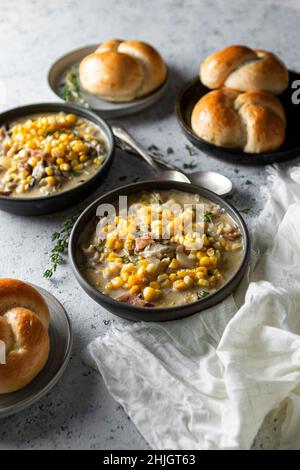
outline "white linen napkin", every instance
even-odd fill
[[[90,343],[84,352],[84,360],[99,370],[111,394],[124,408],[148,443],[155,449],[249,449],[266,416],[277,406],[282,416],[276,447],[300,449],[300,414],[300,168],[296,167],[284,172],[273,166],[270,172],[266,207],[256,221],[253,236],[254,250],[249,274],[243,281],[234,298],[230,296],[220,304],[204,312],[180,321],[163,323],[132,323],[116,321],[108,333]]]

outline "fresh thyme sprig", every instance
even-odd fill
[[[78,104],[86,108],[90,108],[89,104],[82,96],[78,79],[76,67],[73,66],[66,72],[65,77],[65,81],[63,89],[63,97],[66,102]]]
[[[205,223],[211,223],[212,221],[212,213],[208,211],[205,211],[204,214],[203,219]]]
[[[63,256],[67,250],[70,234],[73,227],[79,215],[75,215],[65,219],[62,224],[60,231],[52,233],[51,239],[54,244],[51,250],[50,255],[50,267],[42,274],[46,279],[50,279],[54,274],[58,266],[62,264],[64,259]]]

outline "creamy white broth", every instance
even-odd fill
[[[181,205],[203,203],[207,221],[202,223],[204,231],[203,240],[199,238],[200,244],[205,241],[201,249],[190,249],[185,247],[186,240],[172,238],[168,240],[160,239],[152,240],[150,234],[136,232],[129,234],[132,245],[125,239],[112,248],[114,242],[109,242],[109,238],[103,241],[99,241],[99,237],[95,235],[97,222],[96,218],[86,228],[80,238],[77,256],[82,273],[89,283],[101,292],[115,299],[132,305],[154,307],[169,307],[191,303],[207,296],[219,290],[234,274],[239,268],[244,251],[242,237],[232,218],[221,208],[197,195],[174,190],[163,190],[155,193],[145,192],[129,197],[129,206],[141,201],[149,208],[157,196],[162,202],[161,208],[167,208],[168,201],[172,200]],[[135,210],[134,215],[135,222],[140,221],[141,214]],[[118,229],[107,234],[116,237]],[[150,243],[140,250],[136,247],[142,246],[150,240]],[[182,209],[181,217],[187,213]],[[138,280],[132,286],[134,279]],[[178,223],[175,216],[174,221]]]
[[[0,194],[12,197],[39,197],[51,195],[68,190],[83,183],[94,175],[106,160],[108,145],[107,139],[103,132],[91,122],[74,114],[56,113],[44,113],[27,116],[0,129]]]

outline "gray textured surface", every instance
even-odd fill
[[[290,68],[300,69],[300,50],[297,46],[300,20],[300,5],[298,1],[240,0],[217,1],[207,0],[152,0],[124,0],[120,1],[94,0],[77,1],[63,0],[1,0],[0,41],[1,58],[0,83],[7,85],[7,101],[0,104],[2,110],[17,105],[41,101],[55,101],[55,97],[48,88],[46,78],[48,68],[57,57],[72,49],[112,37],[134,38],[149,41],[160,50],[172,70],[172,83],[168,94],[159,105],[122,121],[146,147],[154,143],[163,150],[172,145],[176,154],[166,157],[177,163],[196,161],[198,167],[222,172],[234,180],[235,192],[232,201],[238,208],[251,208],[245,219],[250,220],[261,208],[262,203],[259,193],[260,186],[265,184],[266,172],[264,168],[239,167],[210,158],[199,152],[191,159],[185,147],[187,143],[180,131],[173,113],[173,104],[176,93],[185,81],[197,74],[199,62],[209,53],[230,43],[244,43],[254,47],[269,49],[279,54]],[[0,276],[16,277],[36,283],[49,290],[62,302],[71,316],[75,337],[74,351],[70,365],[63,378],[51,393],[34,407],[0,422],[0,449],[43,448],[142,449],[148,446],[120,407],[110,398],[100,377],[81,363],[80,352],[87,342],[108,329],[112,316],[99,307],[82,292],[74,279],[67,263],[59,269],[52,283],[42,278],[47,263],[51,233],[59,227],[63,214],[37,218],[26,218],[0,213]],[[149,170],[134,157],[118,154],[110,175],[99,190],[99,194],[119,184],[119,177],[127,174],[126,183],[138,177],[143,178],[151,176]],[[67,213],[77,212],[75,207]],[[254,184],[245,184],[248,179]]]

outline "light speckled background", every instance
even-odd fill
[[[233,180],[235,187],[233,202],[238,208],[250,207],[250,214],[245,217],[249,221],[263,205],[258,190],[265,183],[266,173],[264,168],[237,167],[208,157],[199,152],[191,159],[185,148],[187,142],[180,132],[173,111],[175,95],[185,81],[196,75],[200,61],[211,52],[232,43],[241,43],[274,51],[284,59],[289,68],[300,69],[299,29],[300,19],[300,5],[298,1],[254,0],[151,0],[50,0],[1,0],[0,33],[0,83],[7,86],[7,101],[0,104],[2,109],[33,102],[57,100],[48,87],[46,78],[49,67],[57,57],[73,49],[114,37],[147,40],[159,49],[171,68],[172,78],[169,93],[159,104],[135,116],[123,119],[122,123],[146,146],[154,143],[164,151],[170,145],[176,150],[171,159],[181,166],[185,162],[197,161],[197,168],[211,169],[224,173]],[[76,283],[67,263],[60,268],[52,283],[42,278],[42,274],[47,264],[51,233],[58,228],[65,214],[59,214],[37,218],[24,218],[0,212],[0,275],[20,278],[40,285],[52,292],[64,305],[72,319],[75,338],[73,355],[67,372],[50,394],[36,405],[18,415],[0,421],[0,449],[73,449],[145,449],[147,445],[121,408],[110,398],[100,377],[81,363],[80,350],[94,337],[105,332],[113,317],[89,299]],[[132,156],[118,154],[109,176],[99,190],[99,194],[120,184],[119,176],[128,175],[124,183],[152,176],[147,167]],[[75,207],[67,213],[77,212]],[[246,180],[251,180],[253,184],[246,184]]]

